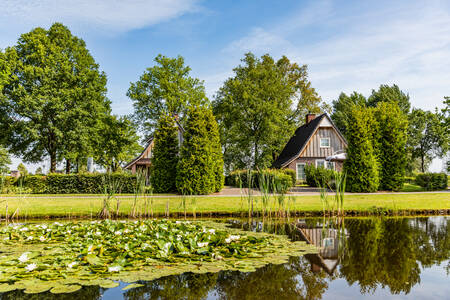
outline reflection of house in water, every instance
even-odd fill
[[[312,244],[319,248],[319,254],[307,254],[305,256],[311,264],[312,272],[318,272],[322,269],[331,275],[336,268],[339,262],[338,248],[339,244],[338,230],[331,228],[322,228],[321,226],[313,227],[309,227],[304,223],[297,223],[297,228],[300,235],[303,240],[310,244]]]

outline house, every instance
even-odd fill
[[[154,143],[154,139],[152,136],[147,142],[145,147],[141,154],[124,166],[124,170],[125,169],[131,170],[132,174],[136,174],[136,172],[144,170],[148,173],[151,164],[151,160],[153,152]],[[175,122],[178,132],[177,136],[179,145],[180,148],[183,141],[184,130],[179,122],[177,114],[174,117],[176,122]]]
[[[306,123],[298,128],[295,132],[294,136],[289,140],[279,156],[273,164],[273,168],[288,168],[292,169],[296,172],[298,180],[306,180],[305,169],[306,164],[313,164],[317,167],[324,167],[340,171],[343,166],[343,162],[346,158],[345,151],[347,143],[344,137],[327,114],[322,114],[318,116],[309,113],[306,117]]]

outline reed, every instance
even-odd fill
[[[252,180],[253,180],[252,176],[252,172],[249,168],[247,171],[247,178],[248,188],[247,197],[249,213],[249,217],[252,217],[254,212],[254,198],[252,194]]]
[[[112,217],[110,213],[112,202],[115,198],[116,202],[116,217],[119,213],[120,199],[116,197],[117,192],[119,191],[122,185],[120,178],[115,179],[110,173],[108,173],[102,177],[102,184],[101,188],[103,196],[102,208],[98,214],[98,217],[103,219]]]
[[[145,171],[139,170],[136,174],[136,179],[135,184],[133,187],[133,192],[134,196],[133,201],[131,215],[129,215],[133,218],[135,218],[136,217],[139,198],[139,197],[143,195],[145,191],[146,177]]]
[[[335,202],[337,210],[337,214],[339,215],[343,215],[344,213],[344,202],[345,198],[346,180],[346,174],[344,173],[339,172],[335,172],[335,187],[336,185],[335,192]]]
[[[266,214],[268,210],[268,206],[270,206],[270,185],[271,181],[270,180],[270,176],[267,175],[263,172],[259,172],[258,177],[259,175],[259,185],[260,191],[262,195],[261,201],[262,205],[262,216],[264,217]]]

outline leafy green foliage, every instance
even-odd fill
[[[242,168],[264,168],[269,167],[280,152],[298,125],[304,123],[304,116],[309,112],[317,113],[321,111],[321,99],[308,80],[306,65],[300,66],[295,63],[291,63],[288,58],[284,57],[276,61],[267,54],[258,59],[253,53],[247,53],[242,60],[242,64],[234,69],[234,76],[226,80],[223,86],[219,91],[213,104],[214,113],[220,126],[221,138],[224,149],[225,167],[227,171]]]
[[[29,172],[28,171],[23,163],[19,163],[18,168],[17,166],[17,170],[20,172],[20,176],[27,176]]]
[[[405,174],[407,154],[406,149],[407,132],[408,124],[407,118],[402,112],[397,104],[393,102],[380,102],[375,111],[375,117],[378,123],[378,139],[377,143],[378,151],[378,159],[380,170],[379,174],[380,178],[380,189],[398,191],[402,188]]]
[[[3,254],[0,260],[0,283],[0,290],[5,291],[17,289],[25,289],[32,294],[50,290],[55,293],[76,291],[80,286],[89,285],[111,286],[113,279],[131,283],[140,280],[150,280],[165,276],[190,272],[198,273],[217,272],[221,270],[232,270],[249,272],[270,263],[279,264],[287,262],[290,256],[297,256],[307,253],[317,253],[315,247],[302,242],[290,242],[287,237],[262,233],[248,232],[227,228],[222,224],[203,222],[196,223],[149,220],[132,222],[128,221],[90,221],[89,222],[16,225],[3,227],[0,233],[0,249]]]
[[[1,81],[0,114],[0,126],[6,133],[6,142],[11,152],[22,157],[25,162],[39,162],[45,157],[50,157],[51,163],[50,171],[55,172],[57,160],[64,158],[69,161],[81,157],[86,157],[92,152],[93,140],[96,135],[99,117],[110,112],[110,103],[106,97],[106,75],[100,71],[98,66],[87,49],[84,41],[72,35],[68,28],[59,23],[55,23],[47,30],[38,27],[28,33],[22,34],[15,46],[6,49],[0,56],[0,66],[3,70],[2,74],[6,74]]]
[[[4,174],[9,172],[9,166],[11,163],[11,159],[7,149],[4,148],[0,146],[0,176]]]
[[[249,186],[249,180],[251,175],[251,180],[250,180],[252,188],[261,188],[261,183],[260,181],[263,177],[267,182],[267,190],[271,192],[276,191],[276,183],[278,183],[280,187],[282,187],[284,193],[288,191],[295,183],[292,179],[291,175],[286,173],[284,170],[276,169],[265,169],[263,170],[253,170],[249,172],[248,170],[237,170],[233,171],[227,176],[226,180],[226,184],[230,186],[239,187],[243,187],[245,188]]]
[[[334,186],[334,181],[336,172],[334,170],[323,168],[325,167],[317,167],[312,164],[306,164],[305,168],[306,182],[309,186],[314,187],[322,187],[326,188]]]
[[[198,194],[208,194],[220,190],[223,186],[224,179],[223,174],[223,161],[220,141],[217,123],[210,108],[203,106],[199,106],[190,108],[186,122],[186,129],[183,138],[183,143],[180,152],[180,158],[177,169],[176,185],[178,191],[185,195]]]
[[[354,92],[348,96],[344,93],[340,93],[338,100],[333,100],[332,105],[332,112],[331,117],[336,126],[344,136],[346,136],[348,123],[348,116],[351,110],[354,106],[365,107],[367,104],[367,100],[363,95],[356,92]]]
[[[371,96],[367,100],[368,106],[375,107],[381,102],[393,102],[397,103],[401,111],[406,115],[408,115],[410,110],[411,106],[409,98],[409,95],[400,90],[401,89],[395,84],[391,86],[385,85],[381,85],[377,91],[373,90]]]
[[[441,190],[446,190],[448,186],[448,179],[446,174],[444,173],[422,173],[424,174],[419,174],[417,175],[415,180],[416,184],[424,188],[428,191]]]
[[[24,188],[35,194],[99,194],[103,193],[103,189],[105,180],[105,176],[111,176],[113,180],[121,182],[119,193],[133,193],[133,188],[136,184],[136,176],[125,173],[114,173],[110,175],[106,174],[49,174],[45,176],[41,175],[29,175],[24,177],[22,183]],[[17,186],[19,183],[16,179],[11,179],[13,185]]]
[[[446,132],[444,124],[441,124],[438,114],[420,109],[413,109],[409,117],[408,139],[407,142],[409,151],[411,154],[411,159],[414,160],[418,159],[420,162],[420,171],[425,172],[427,168],[427,163],[444,151],[441,150],[446,147],[443,145],[448,142],[448,127]]]
[[[102,118],[101,122],[95,143],[95,161],[109,171],[114,172],[118,171],[123,164],[131,160],[135,157],[142,151],[142,147],[138,143],[139,138],[134,125],[128,117],[124,116],[119,117],[114,115],[106,115]]]
[[[376,148],[373,143],[376,139],[376,134],[378,125],[374,116],[373,109],[353,107],[348,117],[347,138],[348,143],[347,154],[347,158],[344,163],[343,171],[347,174],[347,190],[353,192],[376,192],[379,186],[379,164],[377,158]]]
[[[189,105],[207,104],[208,102],[205,93],[203,82],[196,78],[190,76],[191,67],[185,65],[183,57],[169,58],[160,54],[154,60],[156,65],[147,69],[136,83],[132,83],[127,93],[128,97],[133,100],[133,104],[135,111],[135,117],[147,135],[152,134],[156,126],[159,117],[163,114],[173,115],[178,114],[183,125]]]
[[[152,186],[155,192],[162,193],[172,192],[176,191],[176,182],[179,147],[179,142],[177,137],[178,131],[177,126],[173,117],[169,115],[161,115],[158,122],[156,130],[155,129],[154,140],[153,155],[151,159],[152,164],[151,169],[151,176],[150,178]]]
[[[295,185],[297,181],[297,178],[296,171],[293,170],[288,168],[282,168],[284,169],[280,169],[280,171],[287,175],[291,177],[292,182],[292,186],[296,186]]]

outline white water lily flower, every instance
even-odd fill
[[[208,246],[209,243],[208,242],[204,242],[202,243],[197,243],[198,247],[202,248]]]
[[[53,230],[49,228],[45,230],[47,231],[45,232],[51,232]]]
[[[116,230],[115,235],[121,235],[123,233],[121,231],[117,231]]]
[[[215,229],[211,229],[207,231],[210,233],[211,234],[215,234]]]
[[[47,229],[48,226],[44,224],[40,226],[42,227],[40,228]]]
[[[143,250],[149,247],[149,244],[145,243],[143,243],[141,247]]]
[[[126,234],[132,231],[129,231],[131,230],[126,229],[125,229],[123,233]]]
[[[99,232],[98,230],[95,234],[98,236],[102,235],[101,234],[100,230]]]
[[[94,246],[92,245],[91,244],[88,248],[88,252],[91,253],[93,249]]]
[[[28,231],[28,228],[27,227],[23,227],[19,230],[22,231]]]
[[[226,239],[225,240],[226,243],[231,243],[232,241],[239,240],[240,238],[240,236],[238,235],[231,235]]]
[[[33,240],[33,236],[29,236],[28,235],[27,240]]]
[[[16,225],[12,227],[14,228],[12,229],[16,230],[20,227],[17,225]]]
[[[18,259],[19,261],[23,263],[27,261],[28,261],[28,256],[29,252],[26,252],[22,254]]]
[[[176,221],[175,223],[178,224],[182,224],[184,222],[180,221]]]
[[[42,242],[44,242],[46,240],[44,236],[42,236],[38,239]]]
[[[62,226],[64,225],[58,222],[54,222],[53,225],[58,226]]]
[[[111,272],[119,272],[121,268],[120,266],[110,266],[112,267],[108,267],[108,271]]]
[[[78,263],[76,262],[72,262],[68,264],[68,268],[71,269]]]
[[[32,271],[37,268],[37,265],[34,263],[30,264],[29,264],[24,268],[28,271]]]

